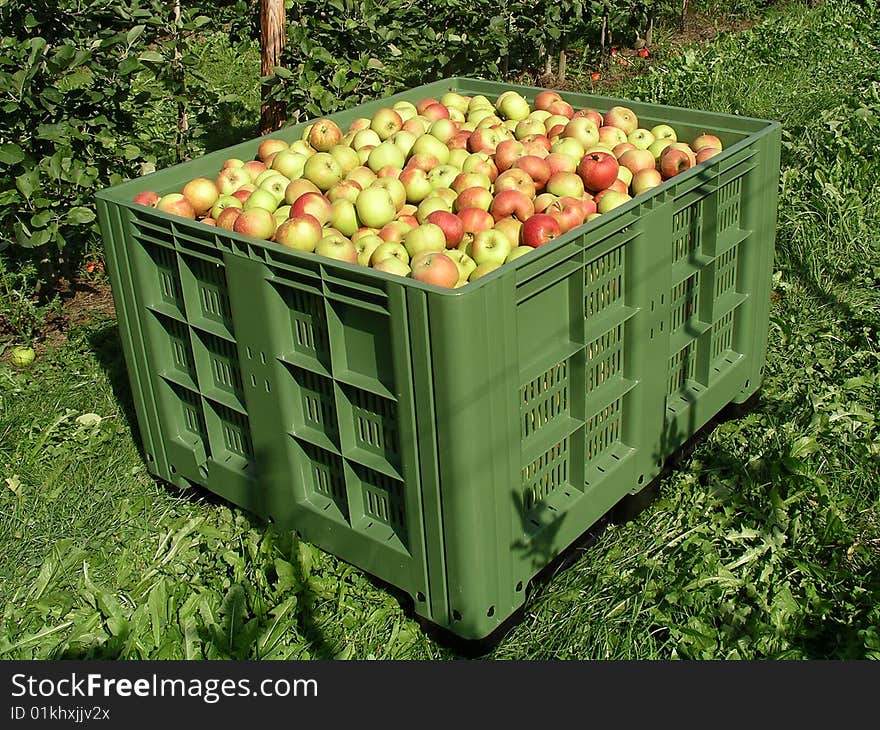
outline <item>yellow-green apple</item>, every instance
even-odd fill
[[[604,126],[599,128],[599,143],[604,145],[610,149],[612,149],[617,145],[628,141],[627,134],[622,130],[613,126]]]
[[[583,157],[585,150],[582,144],[577,140],[573,138],[563,138],[553,143],[551,149],[553,154],[558,154],[565,155],[571,158],[575,163]]]
[[[470,100],[467,96],[462,95],[456,92],[447,92],[440,97],[439,102],[449,109],[457,109],[462,112],[467,112]]]
[[[312,124],[308,134],[307,140],[311,147],[320,152],[327,152],[335,145],[339,144],[342,138],[342,132],[336,123],[329,119],[324,118],[318,120]]]
[[[613,190],[604,190],[601,196],[597,195],[597,209],[599,213],[603,214],[633,199],[626,193]]]
[[[657,138],[648,148],[657,162],[664,149],[674,143],[675,140],[671,138]]]
[[[451,249],[458,246],[464,234],[464,227],[460,218],[456,215],[447,211],[439,210],[431,213],[426,217],[426,222],[439,226],[443,232],[446,240],[446,248]]]
[[[535,212],[540,213],[545,212],[559,197],[551,193],[546,192],[537,196],[534,202],[535,206]]]
[[[244,202],[244,209],[249,210],[257,208],[263,209],[271,213],[276,210],[280,202],[273,192],[260,188],[252,192]]]
[[[411,278],[421,282],[445,288],[453,288],[458,281],[460,276],[459,268],[454,261],[442,252],[428,251],[414,257],[411,264]]]
[[[496,195],[503,190],[514,189],[524,193],[532,200],[536,197],[536,190],[535,183],[529,174],[521,169],[515,168],[511,168],[500,174],[494,182],[494,188]]]
[[[696,152],[687,143],[677,142],[678,143],[673,143],[669,146],[684,151],[688,155],[692,168],[696,163]]]
[[[519,245],[523,222],[511,216],[496,221],[492,229],[502,232],[510,241],[512,246],[515,247]]]
[[[406,277],[410,274],[411,270],[407,263],[395,257],[391,256],[386,258],[372,266],[375,270],[403,277]]]
[[[257,154],[258,158],[265,163],[268,157],[281,151],[289,149],[289,144],[284,140],[276,138],[269,138],[264,140],[259,144]]]
[[[656,139],[654,135],[648,130],[643,128],[637,128],[628,134],[627,139],[628,141],[639,149],[646,150]]]
[[[343,169],[337,160],[327,152],[318,152],[307,159],[304,165],[303,176],[317,186],[320,190],[325,191],[329,189],[344,178]]]
[[[497,98],[496,107],[504,119],[518,121],[525,119],[532,112],[526,99],[516,92],[506,92]]]
[[[469,282],[476,281],[499,268],[502,265],[494,261],[478,265],[471,273],[468,279]]]
[[[381,140],[386,140],[402,129],[403,125],[403,120],[398,112],[392,108],[382,108],[375,113],[372,118],[370,128],[375,131]]]
[[[444,143],[448,143],[457,133],[459,128],[457,123],[448,118],[441,118],[431,123],[427,132]]]
[[[228,230],[234,230],[234,224],[236,219],[240,216],[244,209],[228,206],[222,210],[216,219],[218,227]]]
[[[378,247],[385,242],[378,235],[370,233],[357,239],[356,241],[353,240],[358,256],[358,263],[363,266],[369,266],[370,260],[373,254]]]
[[[426,133],[430,122],[423,117],[418,116],[407,119],[404,123],[403,129],[414,134],[418,137]]]
[[[251,193],[256,190],[256,186],[250,183],[248,183],[235,190],[232,194],[232,196],[237,198],[243,203],[247,200]]]
[[[348,128],[348,132],[356,132],[365,129],[369,128],[372,122],[372,118],[361,117],[356,119],[350,124]]]
[[[290,248],[307,252],[313,252],[323,236],[323,230],[320,222],[310,214],[289,218],[278,226],[274,235],[274,240],[281,245]]]
[[[666,124],[660,124],[655,126],[650,130],[656,140],[664,139],[668,139],[673,142],[677,142],[677,135],[674,129],[670,126]]]
[[[653,168],[641,170],[633,175],[631,186],[632,192],[636,195],[640,194],[648,190],[658,186],[662,183],[662,177],[659,171]]]
[[[220,192],[214,181],[203,177],[191,180],[184,186],[182,193],[190,203],[197,216],[203,215],[212,208],[220,196]]]
[[[284,199],[287,187],[291,181],[287,178],[279,173],[265,178],[258,188],[266,190],[273,194],[278,204]]]
[[[397,213],[397,209],[389,191],[382,187],[371,186],[357,195],[356,202],[356,210],[358,218],[362,224],[375,228],[380,228],[393,220]]]
[[[500,123],[501,120],[495,114],[493,109],[481,108],[468,113],[466,123],[473,125],[475,130],[483,121],[488,119],[490,124]]]
[[[449,159],[447,163],[455,167],[459,170],[461,170],[464,163],[471,153],[469,153],[465,146],[456,148],[450,147],[450,152]]]
[[[571,172],[556,172],[549,178],[545,187],[546,191],[558,197],[581,197],[584,192],[584,182],[579,174]]]
[[[238,158],[227,158],[224,162],[221,169],[234,168],[240,168],[244,166],[244,161]]]
[[[332,236],[326,236],[317,243],[315,250],[316,254],[340,261],[345,263],[354,264],[358,264],[358,255],[354,244],[349,240]]]
[[[450,188],[435,188],[429,197],[433,196],[437,196],[443,199],[451,208],[458,196],[458,193]]]
[[[471,173],[480,173],[486,175],[490,181],[494,182],[498,175],[498,169],[493,159],[485,153],[471,153],[464,161],[461,168],[462,172]]]
[[[273,157],[271,169],[277,172],[291,180],[298,178],[302,175],[304,165],[308,157],[304,155],[286,149],[279,152]],[[345,148],[351,152],[356,155],[350,148]]]
[[[635,145],[629,142],[625,142],[614,146],[612,152],[618,160],[625,152],[636,149],[638,148]]]
[[[396,210],[400,210],[406,203],[406,191],[404,185],[399,179],[392,177],[377,178],[370,186],[383,188],[388,191],[395,205]]]
[[[404,237],[403,243],[411,258],[424,251],[442,251],[446,249],[446,239],[443,230],[440,226],[429,222],[425,222],[407,232]]]
[[[633,178],[633,172],[628,168],[623,166],[619,166],[617,178],[622,181],[628,186],[631,182]]]
[[[350,146],[355,150],[359,150],[367,146],[374,147],[378,146],[382,141],[377,132],[369,128],[367,129],[359,130],[352,139]]]
[[[428,155],[436,158],[439,164],[445,164],[448,162],[450,150],[445,143],[432,135],[428,134],[423,134],[417,138],[411,150],[411,155]]]
[[[389,141],[385,141],[370,151],[367,161],[367,166],[376,173],[382,168],[389,166],[398,169],[402,169],[406,161],[406,154],[400,147]]]
[[[696,154],[703,148],[713,148],[719,150],[723,150],[723,146],[721,141],[717,136],[706,133],[704,133],[695,138],[690,146]]]
[[[195,220],[196,214],[190,201],[181,193],[170,193],[161,197],[158,201],[156,207],[157,209],[172,215]]]
[[[496,115],[482,117],[478,123],[475,131],[484,128],[491,128],[496,130],[499,134],[501,139],[507,138],[506,131],[503,120],[502,120]]]
[[[283,205],[276,209],[273,214],[276,219],[276,224],[280,224],[282,222],[286,220],[290,217],[291,205]]]
[[[156,191],[142,191],[135,196],[133,200],[136,203],[148,207],[155,208],[161,196]]]
[[[458,150],[468,151],[468,141],[473,131],[465,130],[460,130],[451,138],[446,143],[451,152]]]
[[[529,117],[518,122],[514,130],[514,136],[519,140],[532,135],[545,135],[547,131],[544,122],[539,119]]]
[[[526,155],[515,160],[512,167],[516,169],[521,169],[527,173],[532,179],[534,183],[536,191],[540,191],[544,189],[552,173],[550,165],[546,159],[533,155]]]
[[[470,245],[470,257],[479,265],[486,263],[495,263],[499,265],[503,264],[513,247],[507,236],[500,231],[490,229],[477,232]]]
[[[445,255],[455,262],[459,271],[459,283],[466,282],[470,274],[476,267],[476,263],[468,254],[461,250],[457,249],[447,249]]]
[[[709,147],[703,147],[697,152],[696,156],[696,160],[697,164],[704,162],[712,157],[721,153],[720,149]]]
[[[334,185],[327,191],[326,196],[331,202],[341,199],[346,199],[354,204],[362,190],[361,186],[357,182],[350,180],[342,180]]]
[[[448,202],[443,198],[438,195],[432,194],[419,203],[416,214],[416,218],[420,223],[424,223],[430,214],[436,211],[441,211],[452,212],[452,204]]]
[[[377,178],[376,174],[366,166],[357,166],[346,175],[346,179],[352,180],[356,182],[364,189],[373,183]]]
[[[617,178],[608,186],[607,190],[611,190],[625,193],[628,192],[628,184],[623,179]]]
[[[319,192],[314,192],[310,191],[303,194],[294,200],[291,206],[291,217],[307,214],[314,216],[322,225],[329,223],[332,212],[332,203],[328,198]]]
[[[580,157],[575,158],[567,154],[553,152],[545,158],[550,168],[551,176],[558,172],[576,172],[577,167]]]
[[[553,203],[546,209],[545,213],[551,216],[558,224],[562,234],[579,226],[584,222],[585,214],[583,203],[580,198],[568,197],[561,197]]]
[[[495,194],[489,210],[495,221],[511,216],[520,221],[525,221],[535,213],[533,199],[517,189],[506,189]]]
[[[271,212],[263,208],[251,208],[243,211],[235,220],[233,226],[233,230],[244,235],[266,240],[270,239],[274,233],[276,228],[276,222],[274,217]]]
[[[383,226],[378,235],[383,241],[399,243],[403,241],[405,234],[414,227],[407,222],[395,220]]]
[[[341,166],[344,174],[346,175],[360,164],[357,151],[350,147],[345,145],[339,144],[330,148],[329,153]]]
[[[453,182],[460,172],[453,166],[446,164],[442,164],[427,173],[427,177],[434,189],[445,188],[450,188]]]
[[[566,125],[562,132],[562,138],[573,138],[578,140],[585,149],[595,144],[599,141],[598,127],[589,119],[585,117],[578,117],[570,120]]]
[[[645,169],[655,169],[655,161],[652,154],[648,149],[641,149],[629,150],[622,154],[618,161],[620,166],[626,167],[634,174],[640,170]]]
[[[408,101],[401,100],[393,104],[392,108],[400,114],[402,118],[407,119],[417,115],[418,111],[415,105]]]
[[[211,217],[217,220],[222,212],[227,208],[243,208],[243,203],[239,199],[232,195],[220,195],[211,210]]]
[[[284,177],[281,173],[276,170],[270,169],[272,168],[268,168],[262,172],[251,182],[258,187],[262,186],[264,182],[270,178],[278,176]],[[288,184],[291,180],[287,179]]]
[[[594,152],[583,157],[578,165],[578,173],[584,184],[585,189],[592,192],[600,191],[606,188],[616,179],[619,166],[617,161],[612,153]]]
[[[493,201],[493,195],[487,187],[481,186],[475,186],[461,191],[453,202],[453,210],[458,212],[463,209],[473,207],[488,211]]]
[[[658,161],[658,166],[664,180],[669,179],[691,168],[694,165],[689,154],[685,151],[675,146],[676,142],[666,147],[662,152]]]
[[[246,184],[252,182],[249,173],[242,167],[230,167],[222,170],[218,175],[216,182],[219,192],[227,195],[231,194]]]
[[[301,154],[307,157],[313,155],[316,151],[309,143],[303,140],[297,140],[290,144],[290,151]]]
[[[391,137],[391,141],[403,151],[407,155],[409,154],[415,141],[418,137],[411,132],[401,129]]]
[[[320,192],[319,188],[309,180],[302,178],[297,178],[289,183],[285,191],[285,203],[292,204],[299,197],[307,192]]]
[[[522,244],[534,248],[544,245],[562,234],[561,228],[555,217],[545,213],[543,214],[536,214],[523,223],[523,227],[521,232]],[[480,263],[479,259],[474,258]]]
[[[513,248],[510,253],[505,260],[505,264],[511,262],[534,250],[534,248],[529,246],[518,246]]]
[[[399,180],[404,186],[406,193],[406,200],[411,203],[418,204],[428,196],[433,189],[431,182],[428,178],[427,173],[423,170],[415,168],[405,168],[401,174]]]
[[[460,194],[463,191],[471,187],[483,187],[489,190],[492,184],[488,176],[482,173],[469,172],[471,173],[461,172],[452,180],[451,189]]]
[[[566,102],[560,99],[553,102],[547,106],[546,111],[550,112],[553,115],[559,115],[571,119],[574,114],[574,110],[572,106]]]
[[[348,200],[344,199],[339,199],[332,203],[332,207],[330,219],[330,225],[335,228],[345,236],[348,237],[355,233],[360,226],[354,204]]]

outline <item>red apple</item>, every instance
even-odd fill
[[[453,204],[454,208],[457,212],[467,208],[478,208],[482,210],[488,211],[493,200],[493,195],[487,188],[480,186],[468,188],[459,193]]]
[[[446,246],[450,249],[458,246],[464,234],[464,225],[459,217],[452,213],[443,210],[433,212],[427,216],[426,221],[439,226],[443,231],[446,238]]]
[[[332,213],[332,202],[325,196],[318,192],[308,192],[295,199],[291,205],[290,218],[307,214],[313,216],[323,225],[329,221]]]
[[[562,234],[559,224],[551,215],[545,214],[536,214],[523,223],[521,234],[522,244],[536,248],[545,244]]]
[[[620,128],[627,136],[638,128],[638,119],[635,113],[627,107],[619,106],[614,106],[604,116],[603,123],[607,126],[612,126]]]
[[[654,168],[639,171],[634,174],[631,186],[633,193],[637,195],[658,186],[662,183],[662,177],[660,172]]]
[[[709,147],[703,147],[697,152],[696,159],[697,164],[704,162],[712,157],[721,153],[720,149]]]
[[[625,152],[638,149],[635,145],[629,142],[625,142],[617,144],[613,147],[612,151],[616,158],[620,161],[620,158]]]
[[[558,92],[551,90],[544,90],[536,94],[534,101],[534,108],[537,110],[548,111],[551,104],[558,101],[563,101],[561,96]]]
[[[172,215],[173,215],[193,220],[197,217],[191,204],[186,197],[179,193],[170,193],[161,197],[156,204],[157,209]]]
[[[553,102],[547,106],[546,111],[547,111],[554,115],[560,115],[570,119],[574,116],[574,110],[572,106],[563,100],[560,99]]]
[[[459,268],[453,260],[441,252],[431,252],[416,255],[411,262],[411,277],[415,280],[445,288],[453,288],[459,280]]]
[[[308,142],[317,152],[327,152],[334,146],[340,143],[342,136],[342,132],[336,123],[329,119],[319,119],[311,125],[308,136]]]
[[[585,188],[590,191],[598,191],[607,188],[617,177],[619,165],[613,154],[601,152],[595,152],[584,155],[578,166],[578,173],[583,181]]]
[[[236,219],[240,216],[243,211],[241,208],[229,207],[225,207],[220,213],[217,218],[217,226],[227,230],[234,230],[234,224]]]
[[[584,117],[593,121],[597,128],[603,126],[603,116],[597,111],[592,109],[586,108],[575,112],[572,118]]]
[[[535,184],[536,191],[540,191],[544,188],[552,173],[551,167],[547,160],[533,155],[527,155],[517,159],[514,163],[512,167],[523,170],[531,177]]]
[[[260,160],[268,164],[267,159],[273,155],[283,150],[289,149],[289,146],[287,142],[281,139],[275,138],[269,138],[262,141],[258,148],[257,155]]]
[[[515,189],[525,193],[532,200],[536,197],[536,190],[535,183],[529,174],[521,169],[515,168],[511,168],[500,174],[496,179],[494,183],[494,187],[496,194],[504,190],[511,189]]]
[[[479,208],[465,208],[460,210],[457,214],[463,225],[464,234],[472,234],[484,230],[488,230],[494,226],[494,217],[489,213]]]
[[[290,182],[285,191],[285,201],[287,205],[292,205],[294,201],[302,195],[308,192],[313,192],[320,193],[319,187],[305,178],[299,178]]]
[[[276,227],[276,222],[271,212],[262,208],[254,208],[244,211],[234,220],[233,231],[252,237],[267,240],[271,238],[275,231]]]
[[[723,146],[720,139],[714,135],[704,133],[695,138],[692,143],[691,146],[694,152],[699,153],[700,150],[704,148],[713,148],[718,150],[722,150]]]
[[[552,152],[546,159],[551,171],[551,175],[560,172],[568,172],[572,173],[576,172],[578,161],[569,155],[556,152]]]
[[[282,246],[312,253],[324,234],[320,221],[312,215],[305,214],[292,217],[281,223],[275,231],[274,240]]]
[[[499,172],[503,172],[511,168],[516,160],[526,154],[524,145],[520,142],[516,140],[504,140],[498,144],[494,154],[494,161]]]
[[[619,165],[627,168],[634,174],[643,169],[655,169],[655,161],[652,153],[646,149],[634,149],[624,152],[618,159]]]
[[[143,191],[135,196],[133,200],[136,203],[148,207],[155,208],[161,196],[157,192],[151,191]]]
[[[420,114],[432,122],[446,118],[447,120],[450,116],[449,109],[438,102],[429,105],[422,110]]]
[[[500,192],[496,193],[489,210],[495,221],[511,216],[521,221],[525,221],[535,213],[534,205],[531,198],[519,190],[515,189],[507,189]]]
[[[586,215],[583,203],[581,199],[570,197],[561,197],[547,209],[546,213],[556,220],[559,225],[561,232],[564,233],[583,224]]]
[[[658,166],[664,180],[669,179],[691,168],[694,163],[687,152],[677,147],[673,144],[666,147],[662,152],[658,161]]]

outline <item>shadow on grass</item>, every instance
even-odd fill
[[[89,342],[97,360],[109,379],[114,397],[120,405],[141,458],[149,469],[141,439],[141,435],[118,328],[115,322],[110,322],[93,331],[89,337]],[[308,643],[309,651],[313,657],[321,659],[332,659],[337,652],[328,640],[315,617],[316,606],[321,598],[312,589],[294,548],[285,552],[284,557],[293,564],[297,586],[297,602],[296,623],[302,635]],[[193,482],[188,482],[190,486],[183,488],[170,484],[161,478],[153,478],[167,490],[173,493],[174,497],[192,505],[214,507],[231,507],[229,501]],[[81,652],[67,652],[63,658],[120,659],[121,647],[112,642],[96,647],[91,647]],[[242,513],[247,521],[247,528],[260,532],[270,528],[269,523],[251,511],[242,508]],[[215,643],[221,654],[227,652],[220,640],[207,634],[202,637],[205,643]],[[257,453],[251,462],[258,470],[261,459]],[[260,481],[259,470],[252,477],[253,484],[258,485]],[[294,540],[292,531],[286,536]],[[250,646],[257,641],[255,636]]]
[[[259,133],[259,113],[254,113],[241,102],[221,102],[211,110],[211,114],[200,119],[204,131],[202,135],[206,153],[226,148],[257,137]]]

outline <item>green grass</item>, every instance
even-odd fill
[[[581,560],[530,599],[524,619],[491,655],[498,658],[880,657],[880,392],[878,342],[880,335],[880,164],[875,151],[880,122],[876,5],[841,1],[810,10],[791,5],[755,29],[658,62],[650,73],[626,83],[619,95],[780,119],[786,130],[770,338],[763,402],[750,416],[723,424],[661,484],[660,498],[638,520],[607,529]],[[0,365],[0,657],[258,657],[447,658],[452,653],[425,636],[390,590],[354,568],[198,491],[179,492],[151,480],[135,445],[134,422],[114,322],[96,317],[25,373]]]

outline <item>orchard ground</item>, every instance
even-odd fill
[[[660,658],[691,657],[880,658],[880,355],[880,193],[876,139],[880,131],[880,75],[876,69],[878,5],[841,0],[811,9],[792,3],[749,30],[724,34],[708,44],[659,53],[638,74],[621,76],[601,91],[623,97],[779,119],[785,130],[778,234],[768,358],[762,401],[749,416],[722,424],[662,482],[659,497],[636,521],[606,529],[577,563],[530,598],[523,620],[491,654],[495,658]],[[282,533],[200,491],[179,492],[156,482],[147,474],[135,444],[136,429],[115,322],[99,271],[55,314],[58,333],[40,343],[36,365],[22,371],[0,363],[0,658],[202,658],[449,658],[453,653],[424,634],[393,593],[362,572]],[[569,87],[590,91],[589,68],[570,69]],[[228,112],[243,125],[259,100],[254,99]],[[144,114],[143,124],[164,125],[163,109]],[[245,71],[222,64],[213,73],[231,78]]]

